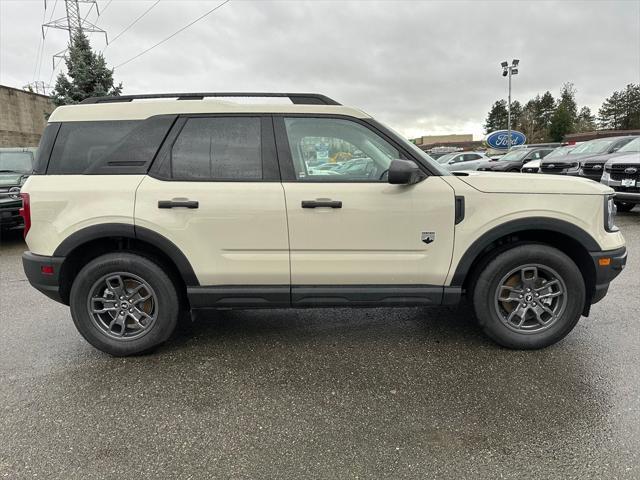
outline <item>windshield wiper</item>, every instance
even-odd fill
[[[16,173],[20,174],[25,173],[20,171],[10,170],[0,169],[0,173]]]

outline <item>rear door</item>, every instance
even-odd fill
[[[135,206],[135,229],[146,228],[163,236],[177,246],[188,259],[201,286],[238,286],[273,285],[283,286],[283,298],[288,301],[288,286],[290,281],[286,207],[276,159],[272,122],[270,117],[238,115],[216,116],[188,116],[179,118],[164,144],[148,176],[143,179],[137,191]]]
[[[391,160],[398,158],[411,159],[392,139],[362,122],[347,118],[293,116],[275,118],[278,147],[287,206],[291,257],[292,298],[294,302],[309,291],[297,292],[302,286],[321,287],[316,295],[318,302],[323,302],[322,291],[349,290],[348,286],[367,286],[360,291],[370,293],[381,286],[396,287],[399,296],[406,287],[439,286],[444,284],[451,259],[454,229],[454,191],[440,176],[430,176],[416,185],[392,185],[387,182],[385,173]],[[331,155],[351,158],[332,172],[317,172],[309,168],[328,149]]]

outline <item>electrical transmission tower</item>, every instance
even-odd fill
[[[45,30],[51,28],[64,30],[68,31],[69,41],[71,42],[75,34],[81,32],[92,32],[104,34],[106,43],[108,44],[108,37],[106,31],[102,29],[93,23],[87,20],[88,15],[94,6],[99,17],[100,14],[96,0],[65,0],[66,16],[49,22],[42,25],[42,34],[44,39],[45,34]],[[53,55],[53,67],[55,70],[57,58],[59,60],[65,58],[67,48]],[[81,15],[80,4],[89,4],[90,6],[83,19]],[[45,1],[45,11],[47,7],[46,0]]]

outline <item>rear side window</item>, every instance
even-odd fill
[[[171,177],[175,180],[259,180],[263,178],[261,149],[261,119],[252,117],[194,117],[188,119],[172,147],[169,158]]]
[[[146,120],[67,122],[61,124],[51,155],[46,174],[104,174],[145,173],[176,116],[158,116]]]

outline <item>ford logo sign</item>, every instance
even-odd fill
[[[638,172],[638,169],[634,167],[630,167],[628,168],[627,168],[623,171],[627,174],[634,174]]]
[[[509,140],[508,130],[499,130],[488,134],[483,141],[491,148],[501,150],[507,150],[510,148],[508,144]],[[526,137],[522,132],[511,130],[511,146],[525,145]]]

